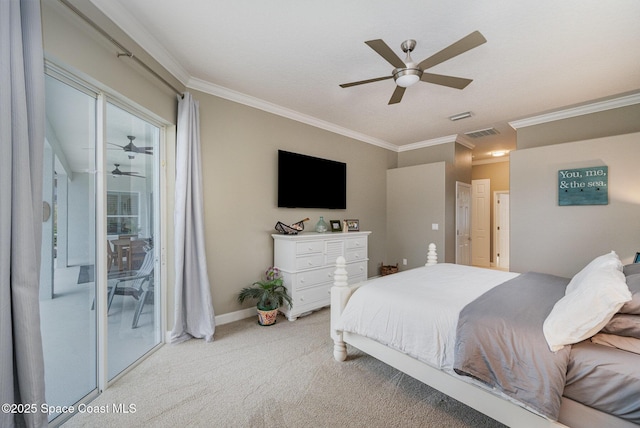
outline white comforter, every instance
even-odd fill
[[[438,368],[451,371],[453,366],[456,328],[460,311],[470,302],[492,288],[519,275],[514,273],[444,263],[410,270],[368,281],[352,294],[337,326],[338,330],[355,333],[375,340]]]

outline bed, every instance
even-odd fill
[[[527,427],[634,427],[640,425],[640,355],[625,346],[605,342],[611,338],[623,338],[636,346],[640,338],[633,337],[640,328],[640,301],[640,269],[624,272],[621,263],[615,269],[617,291],[606,295],[587,296],[614,314],[594,317],[597,307],[585,305],[584,288],[592,281],[604,282],[601,273],[592,266],[611,261],[612,255],[594,260],[572,279],[537,273],[520,274],[437,262],[435,247],[431,243],[426,266],[349,285],[343,259],[338,258],[331,295],[331,334],[334,344],[334,358],[339,361],[347,360],[347,343],[508,426]],[[576,305],[588,316],[590,326],[565,334],[565,326],[581,316],[573,312]],[[616,331],[606,334],[616,318],[622,318]],[[627,278],[634,278],[634,290]],[[522,305],[518,300],[536,303]],[[602,336],[600,343],[591,339]]]

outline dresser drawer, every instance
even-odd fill
[[[302,242],[296,242],[296,255],[303,255],[317,253],[322,253],[324,249],[324,241],[306,241]]]
[[[361,277],[366,278],[367,272],[367,264],[364,262],[360,263],[356,263],[348,264],[346,268],[348,275],[349,283],[352,284],[352,279],[357,277]]]
[[[296,274],[295,279],[293,286],[298,290],[306,288],[315,286],[321,284],[333,284],[333,279],[335,268],[322,268],[324,269],[312,270]]]
[[[330,303],[330,283],[318,286],[309,288],[296,292],[293,304],[293,310],[303,309],[306,305],[312,305],[317,308]]]
[[[346,242],[346,248],[347,250],[354,249],[366,249],[367,247],[367,238],[365,237],[361,237],[359,238],[347,239]]]
[[[299,257],[296,258],[296,270],[302,270],[315,268],[323,266],[324,262],[324,258],[323,254],[317,254],[313,255]]]
[[[345,259],[347,263],[357,261],[363,261],[367,260],[367,249],[365,248],[363,249],[348,250],[345,254]]]

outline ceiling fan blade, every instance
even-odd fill
[[[379,81],[384,80],[390,79],[394,76],[387,76],[383,77],[380,77],[366,80],[349,83],[343,84],[338,85],[343,88],[346,88],[358,85],[370,83]]]
[[[405,64],[393,51],[384,41],[380,39],[372,40],[364,42],[374,50],[387,61],[392,65],[397,68],[404,68],[407,66]]]
[[[126,146],[123,146],[116,144],[108,142],[107,144],[111,145],[121,148],[125,149],[123,148]]]
[[[405,87],[397,86],[392,95],[388,103],[388,105],[399,103],[402,99],[403,96],[406,89]]]
[[[445,86],[454,88],[459,89],[463,89],[470,84],[474,80],[469,79],[437,74],[427,73],[423,73],[420,80],[424,82]]]
[[[466,36],[435,54],[419,63],[419,67],[423,70],[425,70],[472,49],[486,42],[486,40],[482,34],[478,31],[474,31],[474,32]]]
[[[153,149],[153,147],[143,147],[135,146],[135,151],[138,153],[143,153],[154,150]]]

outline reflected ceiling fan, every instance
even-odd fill
[[[146,178],[143,176],[139,175],[139,173],[135,172],[124,172],[119,169],[120,164],[115,163],[115,168],[111,173],[114,177],[121,176],[129,176],[133,177]]]
[[[119,147],[125,151],[130,159],[135,158],[135,154],[139,153],[144,154],[153,155],[153,147],[150,146],[146,147],[140,147],[136,146],[133,142],[136,137],[134,136],[127,136],[129,143],[124,146],[112,143],[108,143],[108,144]]]
[[[407,40],[401,44],[401,48],[407,55],[403,62],[384,41],[380,39],[364,42],[388,62],[395,67],[391,75],[339,85],[344,88],[393,78],[397,86],[390,99],[388,104],[395,104],[401,101],[406,88],[420,81],[460,89],[464,89],[473,80],[464,78],[428,73],[424,71],[478,46],[487,41],[479,31],[475,31],[417,64],[413,62],[410,54],[416,46],[416,40]]]

